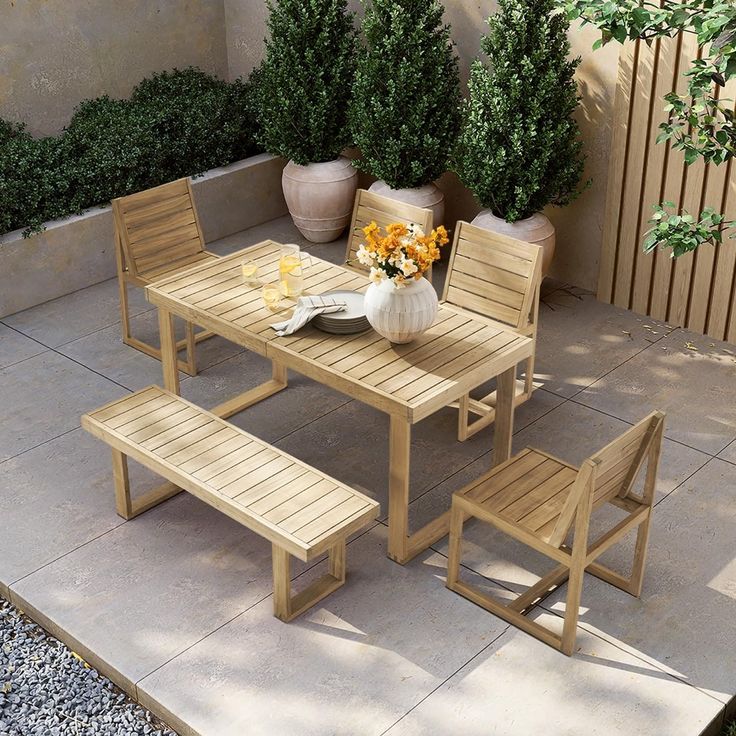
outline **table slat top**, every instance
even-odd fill
[[[532,348],[532,340],[469,311],[441,303],[434,325],[417,339],[407,345],[394,345],[372,331],[356,335],[329,335],[309,325],[290,336],[278,337],[270,324],[290,318],[294,300],[283,300],[277,313],[266,308],[261,297],[261,288],[243,284],[240,265],[245,258],[254,260],[259,266],[259,278],[265,283],[278,281],[279,244],[267,240],[259,244],[160,281],[146,288],[149,301],[214,331],[218,334],[389,413],[398,413],[417,421],[529,356]],[[369,284],[365,275],[311,256],[311,266],[304,265],[305,292],[319,294],[337,289],[365,291]]]

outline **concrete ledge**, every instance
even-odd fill
[[[0,236],[0,318],[114,277],[116,273],[111,208],[107,206],[88,210],[84,214],[46,223],[46,231],[23,239],[21,229]],[[211,170],[193,180],[195,200],[201,219],[205,241],[209,242],[282,216],[288,212],[281,190],[281,173],[286,161],[267,154],[260,154],[227,166]]]

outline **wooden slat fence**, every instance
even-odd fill
[[[650,45],[640,42],[626,45],[622,50],[619,69],[598,290],[600,300],[720,339],[736,342],[736,240],[728,240],[720,247],[703,246],[697,252],[672,260],[667,249],[648,256],[643,253],[642,244],[654,204],[668,200],[693,214],[699,213],[704,206],[711,206],[736,220],[736,171],[733,164],[707,165],[700,161],[686,167],[682,152],[674,150],[667,144],[655,144],[660,123],[666,120],[663,97],[670,90],[684,91],[688,82],[682,74],[699,51],[693,37],[687,34],[679,38],[658,40]],[[725,98],[736,99],[736,85],[731,84],[722,92]]]

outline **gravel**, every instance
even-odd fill
[[[177,736],[174,732],[163,725],[149,712],[133,701],[63,644],[49,635],[4,599],[0,598],[0,736]]]

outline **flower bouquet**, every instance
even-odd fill
[[[387,225],[384,234],[374,220],[363,229],[366,241],[360,245],[356,255],[359,262],[370,269],[369,277],[372,283],[377,284],[387,279],[400,289],[412,280],[420,279],[440,256],[440,247],[450,242],[444,225],[432,230],[431,235],[426,235],[417,224],[394,223]]]
[[[358,262],[371,269],[369,276],[371,283],[366,292],[364,301],[366,317],[374,330],[394,343],[406,343],[413,340],[429,328],[434,321],[438,307],[437,296],[429,280],[423,277],[440,256],[440,248],[449,241],[446,229],[441,225],[427,235],[415,224],[391,223],[382,231],[374,221],[364,228],[365,242],[360,245],[357,254]]]

